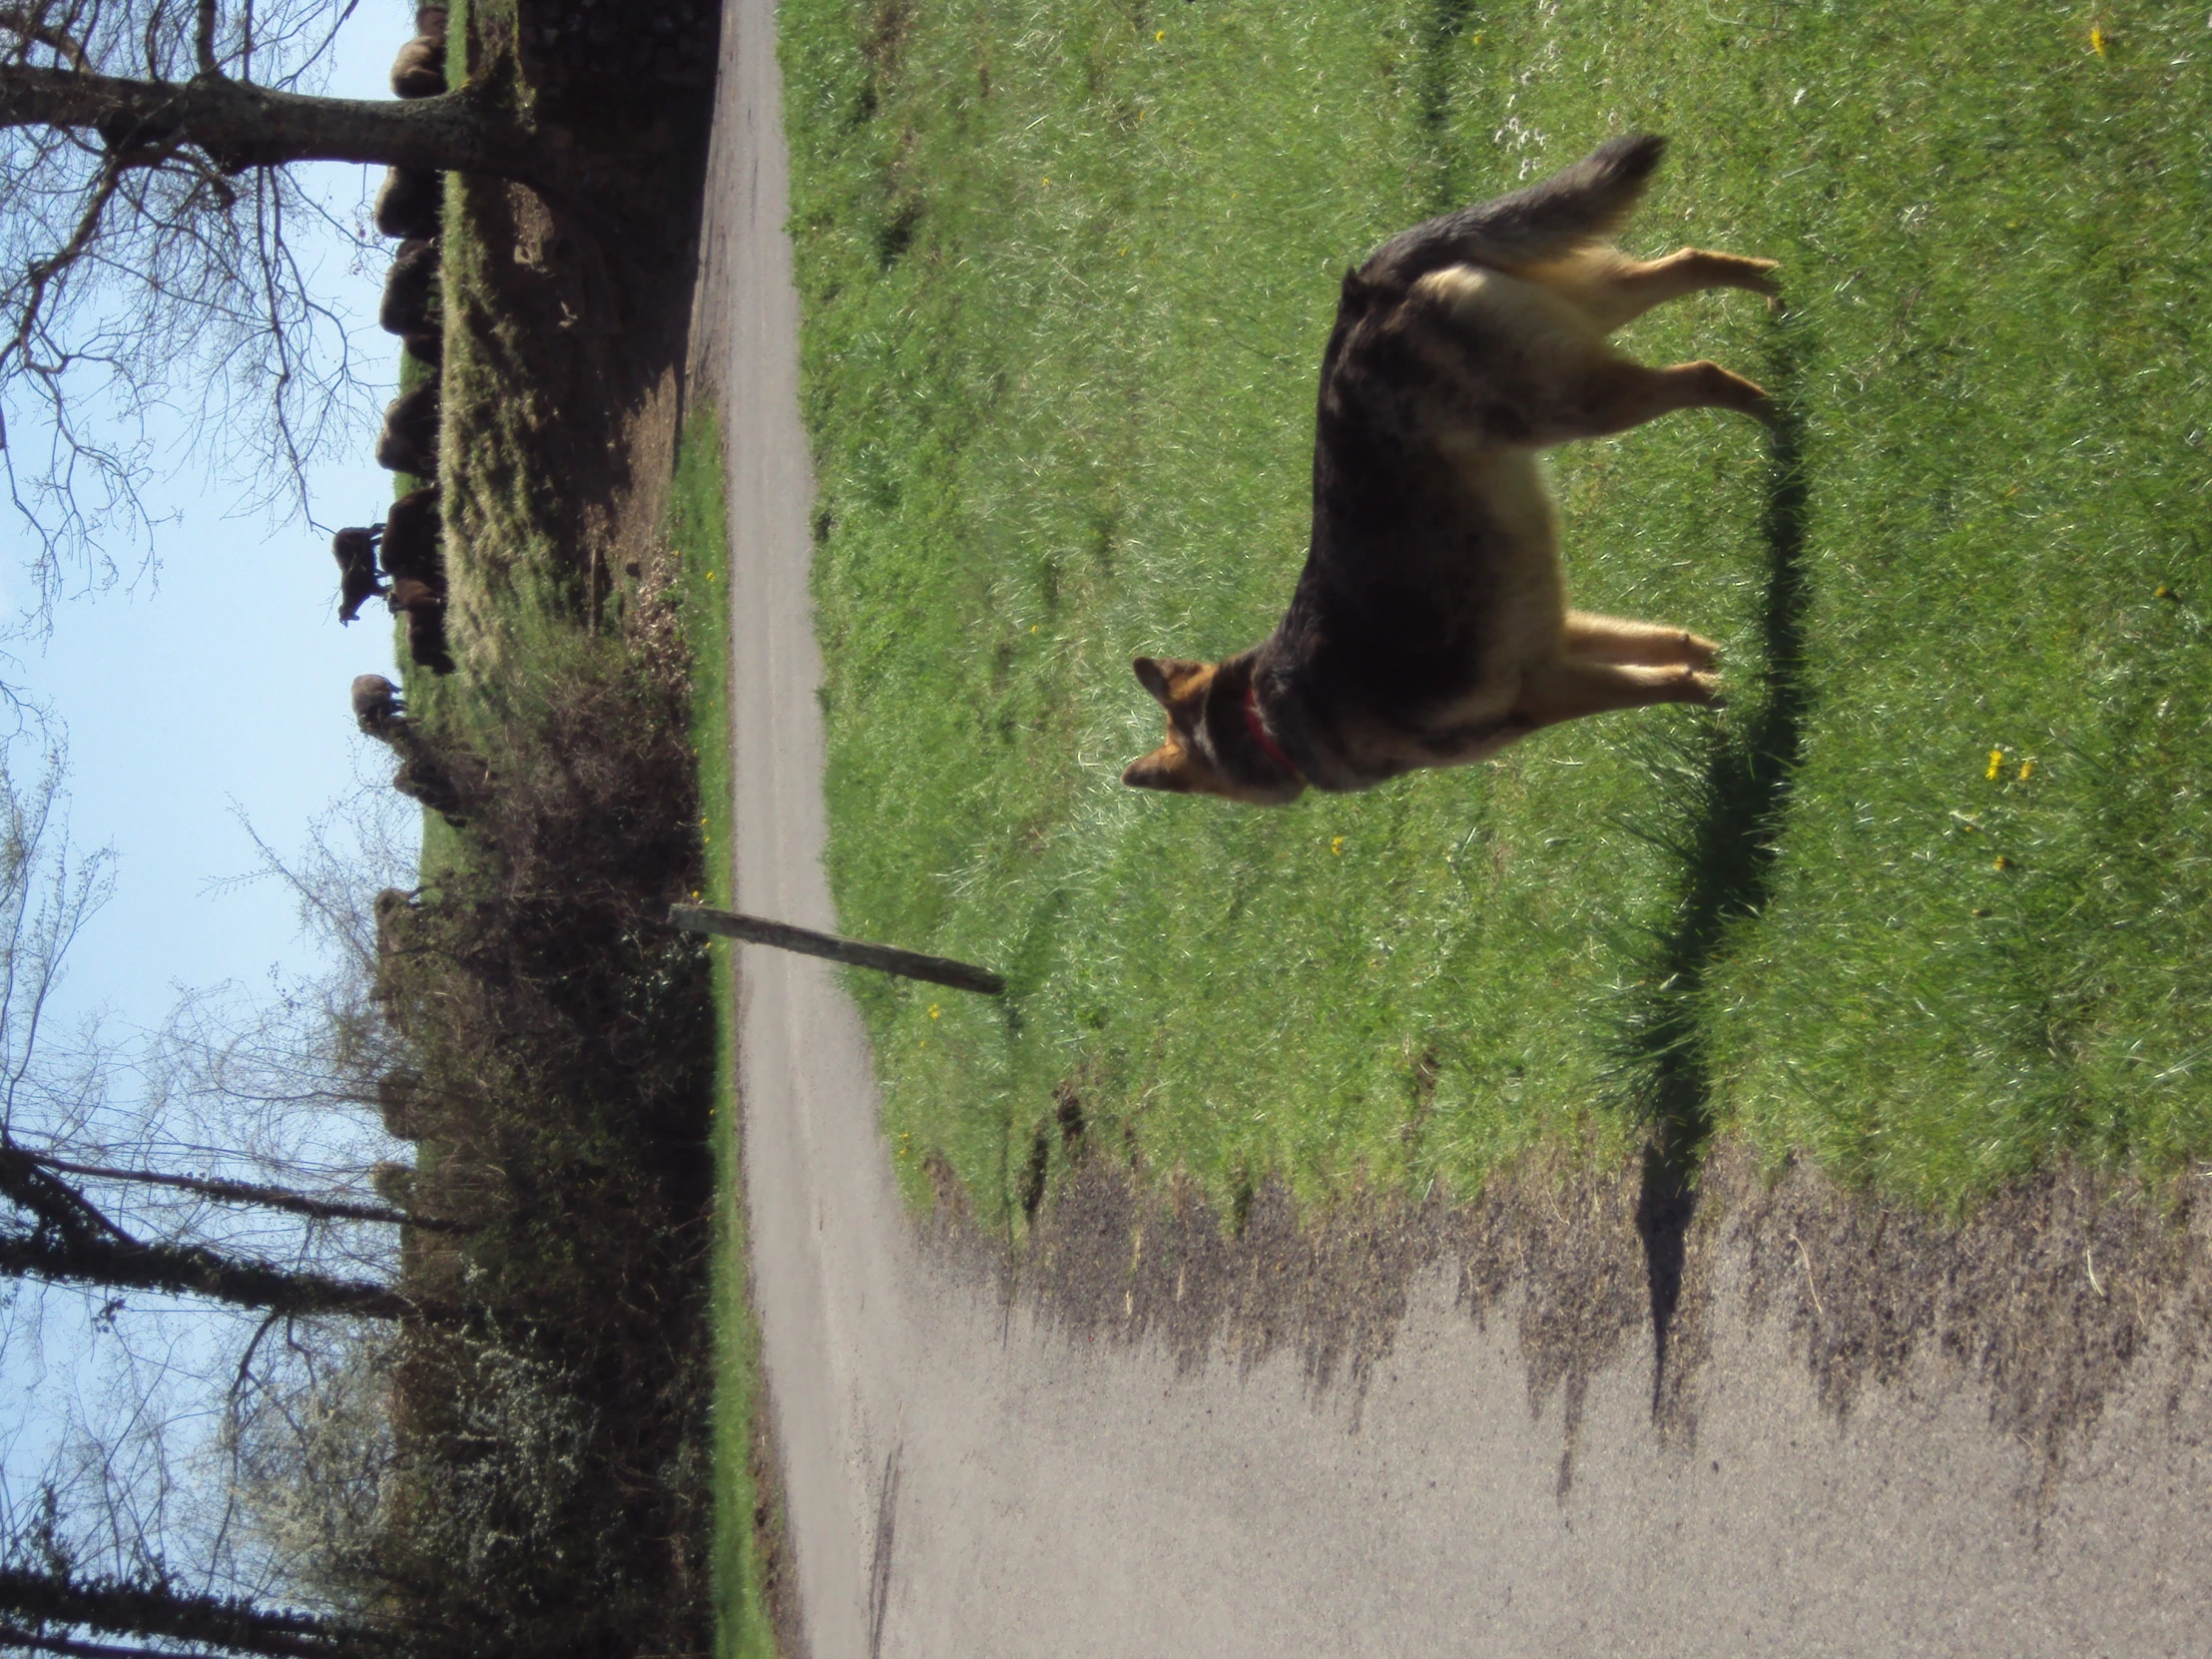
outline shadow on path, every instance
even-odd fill
[[[1802,561],[1808,492],[1802,453],[1801,368],[1810,343],[1801,325],[1783,318],[1771,333],[1766,382],[1779,413],[1770,433],[1763,532],[1769,563],[1760,616],[1763,660],[1757,675],[1736,681],[1735,700],[1751,706],[1747,719],[1713,725],[1680,835],[1667,842],[1688,873],[1673,925],[1661,937],[1647,982],[1650,998],[1638,1011],[1625,1048],[1640,1074],[1635,1104],[1651,1125],[1636,1216],[1644,1247],[1655,1358],[1652,1406],[1659,1410],[1668,1374],[1669,1342],[1681,1294],[1686,1242],[1696,1206],[1698,1172],[1712,1136],[1710,1085],[1697,1006],[1704,976],[1733,918],[1757,913],[1765,903],[1809,703],[1802,672],[1809,588]]]

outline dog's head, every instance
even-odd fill
[[[1163,744],[1125,769],[1122,781],[1130,787],[1217,796],[1253,805],[1286,805],[1304,793],[1305,781],[1262,748],[1247,716],[1246,702],[1252,683],[1250,655],[1216,664],[1137,658],[1131,664],[1136,677],[1166,712],[1167,732]]]

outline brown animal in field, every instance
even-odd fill
[[[380,546],[382,572],[391,579],[412,577],[442,592],[445,586],[444,563],[440,547],[441,521],[438,486],[431,483],[397,498],[388,510]]]
[[[377,577],[376,552],[381,526],[342,528],[332,537],[332,551],[341,573],[341,601],[337,619],[343,624],[349,624],[356,619],[359,608],[369,598],[381,596],[385,591]]]
[[[1537,459],[1551,445],[1625,430],[1674,410],[1714,407],[1771,421],[1769,396],[1754,383],[1705,360],[1652,369],[1612,346],[1607,336],[1658,303],[1711,287],[1775,294],[1774,262],[1689,249],[1646,263],[1611,247],[1659,161],[1665,141],[1649,136],[1618,139],[1536,186],[1435,219],[1390,240],[1345,277],[1320,379],[1310,553],[1284,620],[1262,644],[1217,663],[1136,658],[1134,674],[1167,714],[1167,740],[1124,772],[1125,784],[1275,806],[1307,790],[1363,791],[1412,769],[1475,763],[1545,726],[1612,710],[1715,701],[1714,644],[1680,627],[1570,611],[1559,561],[1557,517]]]
[[[404,577],[394,580],[386,597],[387,604],[394,615],[441,609],[445,601],[442,592],[422,580],[411,577]]]
[[[393,471],[428,477],[436,474],[439,421],[439,381],[430,378],[394,398],[387,408],[375,453],[377,465]]]
[[[410,659],[417,665],[440,675],[450,674],[455,666],[447,648],[444,623],[445,612],[442,604],[413,607],[407,610],[406,637]]]
[[[457,829],[466,823],[460,812],[464,804],[460,792],[446,773],[426,752],[418,751],[404,760],[395,773],[391,786],[397,791],[415,800],[429,810],[438,813]]]
[[[399,688],[386,677],[376,674],[362,674],[353,680],[351,686],[351,706],[359,729],[366,734],[389,742],[397,732],[404,720],[404,707]]]
[[[443,191],[442,174],[434,170],[393,168],[388,170],[372,211],[372,221],[379,235],[400,239],[436,237],[442,222]]]
[[[436,36],[419,34],[401,47],[391,68],[390,83],[394,95],[401,99],[416,99],[440,95],[447,90],[445,70],[446,42],[442,31]]]
[[[436,238],[409,238],[398,245],[384,282],[378,313],[378,326],[386,332],[403,336],[428,331],[431,326],[432,289],[438,278],[440,266],[439,249]]]
[[[432,292],[440,274],[439,251],[435,238],[411,238],[401,243],[388,270],[377,320],[383,330],[401,336],[407,354],[435,368],[442,364],[442,329],[433,313]]]

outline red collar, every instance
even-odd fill
[[[1248,731],[1256,744],[1276,765],[1293,778],[1303,782],[1303,775],[1265,728],[1258,706],[1256,686],[1248,686],[1243,703],[1243,712]]]

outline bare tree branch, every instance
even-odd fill
[[[306,470],[338,444],[365,440],[376,402],[349,354],[346,321],[315,295],[290,242],[318,214],[290,167],[315,160],[514,179],[547,194],[574,195],[575,153],[544,141],[505,87],[471,84],[429,99],[344,100],[313,96],[338,28],[356,12],[356,0],[0,0],[0,458],[9,502],[32,534],[38,625],[71,582],[114,580],[113,543],[152,543],[148,491],[164,470],[173,414],[182,413],[198,454],[242,487],[241,507],[304,511]]]
[[[24,1155],[43,1168],[61,1173],[189,1191],[222,1203],[247,1204],[324,1220],[344,1220],[399,1226],[411,1225],[446,1231],[462,1230],[462,1224],[438,1218],[419,1217],[385,1206],[319,1196],[272,1186],[143,1170],[76,1163],[46,1154],[25,1151]]]
[[[46,46],[68,60],[72,67],[81,72],[89,70],[91,65],[84,48],[75,38],[45,20],[42,15],[28,12],[19,7],[0,8],[0,28],[13,32],[24,46],[34,44]]]

